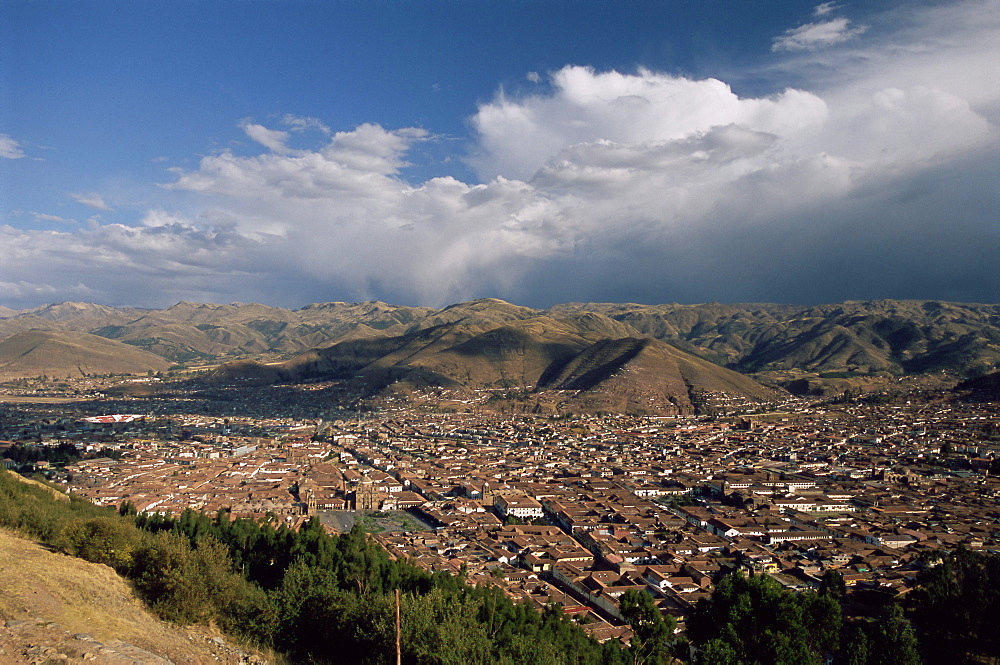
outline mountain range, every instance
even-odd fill
[[[314,304],[294,310],[255,304],[203,304],[183,302],[164,309],[119,308],[83,303],[61,303],[22,311],[0,310],[0,376],[15,370],[50,375],[131,371],[97,358],[113,344],[111,355],[140,372],[163,370],[161,362],[171,365],[224,363],[212,376],[220,381],[266,382],[347,379],[365,384],[371,393],[391,387],[403,392],[428,389],[514,391],[574,395],[575,402],[590,409],[641,412],[648,410],[690,412],[710,394],[764,400],[774,393],[748,377],[793,380],[946,372],[960,378],[981,375],[1000,367],[1000,305],[920,301],[883,300],[812,306],[761,304],[646,305],[625,303],[571,303],[540,310],[491,299],[482,299],[441,308],[395,306],[380,302]],[[92,344],[92,362],[84,363],[66,347],[85,348]]]

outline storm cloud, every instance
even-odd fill
[[[996,184],[1000,95],[996,87],[1000,4],[975,2],[916,11],[900,28],[850,32],[844,19],[822,34],[805,28],[776,37],[788,53],[770,75],[790,81],[771,96],[742,97],[721,79],[693,79],[652,70],[602,71],[571,65],[539,77],[530,94],[511,97],[499,91],[469,119],[473,134],[465,159],[479,181],[442,177],[414,183],[406,175],[414,145],[439,139],[423,128],[386,128],[373,123],[331,133],[320,119],[287,117],[272,123],[243,118],[238,125],[260,148],[243,155],[227,149],[205,157],[164,185],[166,206],[149,210],[133,225],[95,223],[64,231],[0,230],[6,256],[0,295],[7,304],[68,298],[160,306],[183,298],[210,301],[259,300],[291,306],[335,298],[440,305],[473,297],[497,296],[536,306],[571,300],[659,302],[740,301],[824,302],[881,297],[995,301],[1000,291],[1000,204]],[[317,145],[293,148],[292,133],[303,126],[324,128]]]

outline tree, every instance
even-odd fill
[[[1000,657],[1000,631],[996,630],[1000,622],[1000,556],[960,548],[941,557],[940,562],[925,569],[918,578],[919,586],[908,597],[908,606],[912,609],[911,618],[922,647],[922,652],[930,663],[954,663],[956,654],[972,660],[977,656],[995,658]]]
[[[161,615],[178,622],[213,621],[261,645],[278,649],[296,662],[384,663],[394,641],[394,589],[403,591],[404,662],[410,665],[489,662],[506,665],[625,665],[625,652],[618,643],[598,644],[554,606],[539,613],[526,604],[514,604],[500,589],[469,586],[462,578],[440,571],[432,575],[403,559],[391,559],[385,550],[359,527],[331,537],[315,519],[295,531],[276,521],[233,520],[223,511],[210,518],[191,512],[176,518],[164,515],[137,515],[133,524],[144,532],[146,544],[137,555],[132,577],[137,588]]]
[[[870,647],[868,635],[864,625],[859,625],[852,630],[845,646],[843,655],[845,660],[846,665],[867,665],[869,662],[869,653]]]
[[[900,605],[893,603],[888,609],[886,617],[879,624],[879,630],[876,642],[875,662],[879,665],[920,665],[921,661],[917,639],[910,621],[906,618]]]
[[[842,625],[842,613],[839,601],[833,594],[823,594],[805,593],[794,596],[796,601],[803,609],[802,621],[807,631],[806,640],[812,652],[829,653],[835,652],[839,648]]]
[[[830,569],[825,572],[821,579],[821,583],[819,589],[820,596],[830,596],[840,601],[846,594],[846,584],[842,574],[836,570]]]
[[[659,610],[655,605],[650,595],[644,592],[629,589],[621,597],[619,603],[622,616],[632,629],[634,634],[631,643],[630,652],[636,665],[646,663],[655,664],[665,662],[669,654],[669,641],[672,637],[676,622],[671,616],[668,621],[664,619]]]
[[[713,639],[708,642],[698,651],[697,658],[698,665],[739,665],[739,661],[735,650],[725,641],[721,639]]]
[[[147,536],[145,545],[136,552],[132,575],[135,586],[140,593],[163,618],[183,624],[209,621],[223,616],[234,601],[241,584],[239,577],[232,572],[227,549],[213,537],[207,536],[193,548],[185,537],[174,533],[161,532],[152,537]]]
[[[695,644],[703,648],[717,639],[729,645],[738,663],[777,665],[800,665],[822,662],[822,653],[836,648],[841,623],[839,602],[828,596],[822,597],[812,593],[795,594],[782,588],[778,582],[766,575],[747,577],[735,572],[722,579],[709,599],[700,601],[691,619],[689,631]],[[718,644],[712,646],[712,653],[729,654]]]
[[[100,517],[84,521],[72,521],[63,529],[60,539],[61,548],[68,553],[92,562],[104,564],[112,567],[121,574],[130,574],[136,553],[141,545],[142,535],[131,523],[116,517]]]
[[[424,595],[403,594],[402,616],[404,655],[420,663],[451,663],[460,664],[491,661],[492,642],[487,634],[485,625],[476,619],[480,603],[468,594],[456,595],[435,589]]]

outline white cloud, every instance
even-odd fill
[[[762,97],[740,96],[722,80],[690,79],[642,69],[629,73],[570,66],[551,74],[551,85],[517,99],[499,93],[471,118],[475,144],[470,162],[481,177],[475,184],[444,176],[413,184],[403,177],[414,144],[431,139],[423,129],[363,124],[349,131],[325,132],[319,120],[280,118],[288,130],[311,129],[319,144],[291,149],[288,140],[305,138],[246,120],[239,126],[264,149],[242,156],[229,151],[204,158],[165,187],[178,204],[149,210],[134,227],[111,223],[68,232],[0,230],[6,280],[13,284],[83,285],[106,301],[148,303],[145,293],[156,292],[162,305],[181,298],[217,301],[256,300],[293,304],[326,299],[367,299],[442,304],[485,294],[537,302],[582,299],[685,301],[702,299],[811,300],[862,297],[945,297],[983,300],[1000,289],[990,256],[997,250],[995,167],[1000,141],[990,110],[1000,108],[1000,92],[988,82],[997,59],[997,6],[972,2],[913,11],[893,33],[883,26],[869,45],[780,54],[786,79],[816,81]]]
[[[104,211],[114,211],[111,207],[107,205],[100,194],[95,193],[79,194],[72,193],[68,195],[78,202],[92,208]]]
[[[194,229],[195,225],[191,221],[180,215],[172,213],[159,209],[154,209],[147,211],[141,222],[142,226],[149,228],[155,228],[170,227],[180,229]]]
[[[50,222],[70,224],[75,224],[76,220],[65,218],[59,216],[37,212],[33,212],[31,213],[36,222]]]
[[[997,101],[1000,96],[996,82],[1000,77],[1000,4],[992,0],[968,0],[964,2],[934,4],[911,13],[896,11],[887,13],[880,21],[878,39],[868,43],[847,44],[827,50],[794,52],[779,60],[772,75],[791,76],[810,81],[811,88],[821,93],[833,105],[867,104],[869,98],[880,90],[888,88],[910,89],[920,87],[945,91],[964,100],[978,113],[991,115],[994,123],[1000,118]]]
[[[0,158],[11,159],[19,159],[25,157],[25,154],[21,148],[19,142],[5,134],[0,134]]]
[[[414,296],[438,300],[445,294],[461,295],[474,279],[472,271],[483,264],[523,251],[529,251],[537,241],[528,237],[522,248],[517,245],[524,237],[514,221],[496,228],[494,223],[518,215],[531,193],[527,185],[500,180],[489,185],[471,186],[450,178],[438,178],[413,187],[396,177],[409,147],[426,136],[422,129],[387,130],[376,125],[363,125],[350,132],[338,132],[320,150],[292,155],[266,154],[254,157],[241,157],[227,153],[203,159],[198,171],[181,175],[172,187],[214,198],[219,208],[213,211],[238,221],[238,232],[269,245],[269,265],[295,266],[316,278],[349,284],[352,291],[363,297],[373,280],[390,283]],[[189,225],[191,221],[174,219],[160,210],[150,218],[165,226]]]
[[[825,235],[827,226],[788,228],[789,220],[813,218],[856,196],[870,196],[871,187],[968,152],[990,140],[991,126],[956,95],[932,88],[884,89],[854,103],[831,105],[815,93],[792,89],[764,98],[743,98],[718,80],[692,80],[644,70],[631,74],[567,67],[553,75],[551,91],[514,100],[502,95],[483,105],[473,121],[480,149],[474,160],[484,184],[469,184],[442,177],[412,186],[400,178],[408,150],[426,134],[416,129],[389,130],[372,124],[336,134],[314,150],[243,157],[226,153],[203,159],[198,170],[181,174],[172,187],[195,192],[213,203],[212,215],[226,215],[235,231],[269,249],[261,271],[288,269],[317,284],[335,284],[359,298],[375,297],[441,304],[488,292],[510,296],[532,290],[525,275],[546,265],[565,264],[558,280],[548,273],[545,282],[585,279],[585,266],[599,266],[636,247],[672,260],[646,269],[675,285],[690,267],[683,251],[728,275],[739,262],[718,266],[711,244],[751,232],[779,246]],[[169,219],[167,224],[179,228],[197,223]]]
[[[787,31],[782,35],[774,39],[772,45],[772,51],[787,51],[810,50],[842,43],[865,32],[869,26],[859,25],[852,25],[849,19],[841,17],[817,23],[809,23]]]
[[[814,16],[820,17],[825,16],[831,13],[835,10],[841,8],[841,5],[835,2],[825,2],[816,6],[813,11]]]
[[[590,68],[569,66],[552,75],[553,92],[513,99],[500,95],[490,103],[481,106],[472,123],[478,134],[479,152],[470,160],[482,178],[489,178],[501,174],[511,177],[528,178],[563,149],[578,143],[599,140],[628,144],[683,139],[727,124],[744,124],[758,131],[779,132],[797,131],[823,123],[826,113],[825,103],[813,94],[791,89],[771,99],[740,99],[727,84],[714,79],[694,80],[643,70],[631,75],[614,71],[596,72]]]
[[[0,294],[7,302],[45,302],[53,299],[49,294],[83,293],[92,301],[125,304],[147,302],[162,306],[184,299],[214,301],[225,295],[241,293],[244,286],[265,293],[268,280],[261,277],[255,282],[251,276],[258,259],[258,245],[236,234],[211,228],[202,230],[175,226],[139,227],[110,224],[75,231],[25,230],[0,225],[0,244],[4,249],[4,273],[8,280]]]
[[[284,114],[281,119],[283,125],[296,132],[301,132],[309,130],[314,130],[326,134],[330,134],[331,130],[319,119],[312,117],[299,116],[291,114]]]
[[[363,124],[352,131],[337,132],[330,143],[323,151],[324,157],[348,168],[386,175],[397,173],[399,169],[407,165],[402,156],[413,142],[427,136],[426,131],[418,128],[406,128],[395,131],[387,131],[375,124]]]
[[[534,71],[529,71],[526,75],[527,80],[533,83],[538,83],[541,81],[541,77],[539,73]]]
[[[269,129],[261,125],[244,120],[239,124],[248,137],[267,148],[277,153],[285,153],[290,151],[286,146],[289,136],[288,132]]]
[[[34,283],[22,281],[16,282],[8,282],[0,281],[0,298],[8,302],[27,301],[50,301],[61,298],[79,299],[92,298],[98,295],[83,284],[63,285],[56,286],[44,283]]]

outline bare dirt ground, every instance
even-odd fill
[[[268,662],[262,656],[229,644],[220,633],[205,627],[183,628],[162,622],[147,611],[122,579],[109,567],[90,563],[48,550],[0,529],[0,662],[13,665],[47,665],[61,663],[92,663],[104,665],[200,665],[204,664],[245,665]]]
[[[38,396],[22,395],[14,395],[0,394],[0,402],[21,403],[54,404],[61,404],[87,401],[94,398],[74,397]]]

